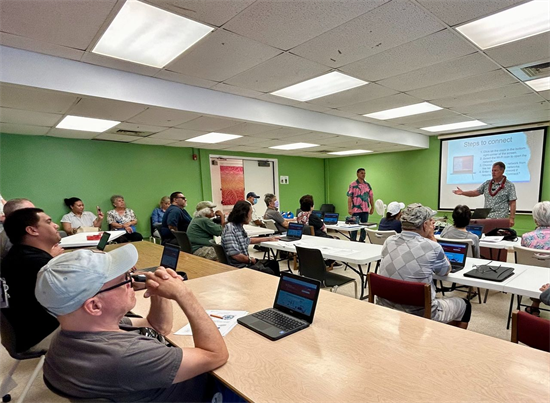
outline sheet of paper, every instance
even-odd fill
[[[227,310],[205,310],[210,317],[217,326],[222,336],[224,336],[230,332],[237,324],[237,319],[241,317],[245,316],[249,313],[247,311]],[[192,335],[192,330],[189,324],[188,324],[174,333],[177,335]]]

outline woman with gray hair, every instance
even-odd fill
[[[107,212],[107,220],[111,230],[122,231],[127,233],[117,239],[117,243],[133,242],[138,241],[142,241],[143,238],[141,234],[136,231],[137,218],[133,210],[126,208],[124,197],[120,195],[113,195],[110,199],[114,209]]]
[[[220,236],[225,222],[224,214],[219,210],[214,211],[216,205],[209,201],[202,201],[197,204],[194,217],[188,227],[186,232],[192,246],[193,254],[211,260],[218,260],[213,246],[211,246],[211,242],[215,236]],[[211,219],[217,216],[220,220],[220,224],[216,223]]]
[[[550,250],[550,201],[544,201],[536,204],[533,209],[533,218],[535,222],[536,228],[535,230],[524,234],[521,239],[521,246],[542,250]],[[536,299],[532,298],[532,304],[530,307],[526,307],[525,311],[535,316],[540,316],[540,299]],[[541,288],[542,292],[550,287],[544,286],[544,290]],[[548,294],[548,290],[545,295],[546,297]]]

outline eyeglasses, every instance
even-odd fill
[[[163,335],[159,333],[154,329],[149,327],[140,327],[139,330],[139,334],[146,337],[155,339],[164,344],[166,344],[166,341]]]
[[[127,284],[132,282],[133,280],[129,271],[125,275],[125,281],[122,282],[103,290],[101,290],[94,295],[97,295],[101,293],[109,291]]]

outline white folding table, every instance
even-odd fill
[[[69,248],[94,247],[98,245],[100,239],[94,240],[88,240],[87,237],[90,236],[102,234],[102,232],[84,232],[62,238],[60,242],[60,246],[66,249]],[[112,242],[126,233],[126,231],[107,231],[110,235],[108,242]]]

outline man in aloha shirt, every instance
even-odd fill
[[[360,167],[357,171],[357,180],[352,182],[349,186],[347,194],[348,198],[348,213],[353,216],[359,217],[360,223],[367,223],[369,214],[372,214],[373,210],[373,192],[369,183],[365,181],[365,169]],[[364,229],[361,229],[361,232],[359,242],[364,242],[366,237],[366,233]],[[350,241],[356,241],[357,231],[352,231],[350,234]]]

